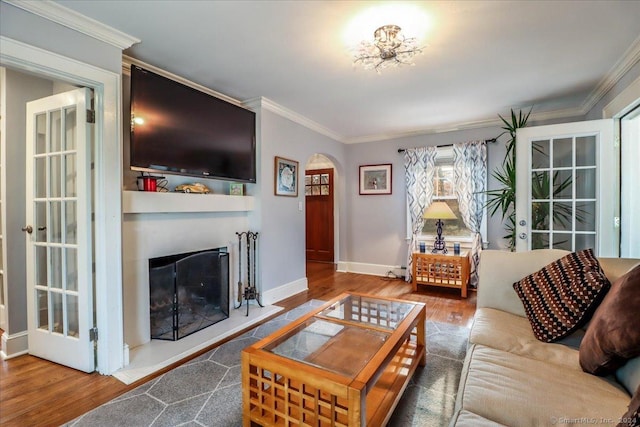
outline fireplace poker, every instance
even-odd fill
[[[236,232],[238,239],[238,261],[239,265],[238,272],[238,280],[237,287],[238,285],[237,294],[237,302],[240,304],[236,307],[234,306],[236,309],[241,307],[242,303],[243,284],[241,275],[242,275],[242,265],[241,249],[242,233]]]
[[[253,289],[256,302],[258,303],[260,307],[264,307],[261,303],[259,298],[259,294],[257,291],[256,268],[257,260],[256,251],[258,232],[250,233],[253,241],[253,263],[252,268],[254,288]]]
[[[251,241],[250,237],[251,233],[250,231],[246,233],[247,251],[247,288],[251,290],[251,256],[250,252],[251,246]]]

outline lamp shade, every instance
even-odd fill
[[[453,212],[445,202],[433,202],[424,212],[423,218],[428,219],[457,219],[456,215]]]

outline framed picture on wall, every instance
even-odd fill
[[[379,164],[377,165],[364,165],[360,166],[359,181],[359,194],[364,195],[377,195],[392,194],[392,164]]]
[[[274,194],[280,196],[288,196],[297,197],[298,193],[298,174],[299,170],[297,161],[291,160],[276,156],[274,170],[275,174],[274,181]]]

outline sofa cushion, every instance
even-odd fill
[[[469,343],[479,344],[505,351],[518,355],[555,364],[569,369],[581,371],[579,361],[578,348],[584,331],[579,329],[571,335],[555,343],[543,343],[534,336],[530,324],[526,318],[518,316],[499,310],[487,308],[479,308],[475,313],[473,325],[470,332]]]
[[[580,364],[585,371],[598,375],[608,375],[626,363],[630,359],[640,355],[640,318],[637,313],[640,306],[640,264],[614,282],[610,291],[597,309],[589,326],[580,347]]]
[[[634,258],[618,258],[598,257],[598,260],[603,271],[611,283],[613,283],[632,269],[640,264],[640,259]]]
[[[504,425],[495,422],[482,417],[476,414],[463,410],[457,415],[455,420],[452,420],[451,425],[459,426],[460,427],[464,426],[475,427],[503,427]]]
[[[480,255],[479,276],[479,281],[476,304],[478,308],[485,307],[497,309],[521,316],[526,317],[523,305],[513,288],[513,283],[537,271],[552,262],[566,255],[571,252],[557,249],[539,249],[523,252],[512,252],[501,250],[483,250]]]
[[[570,370],[561,366],[527,358],[499,350],[476,344],[470,348],[461,380],[458,399],[460,411],[467,411],[494,422],[514,427],[569,424],[569,420],[586,419],[603,419],[618,420],[627,410],[630,398],[629,394],[613,380],[591,375],[579,370]]]
[[[549,264],[540,270],[513,284],[514,289],[523,303],[526,314],[536,338],[544,342],[553,342],[568,335],[588,321],[591,315],[608,290],[610,285],[591,249],[571,253]]]
[[[618,381],[625,386],[625,387],[630,394],[635,390],[640,388],[640,356],[630,360],[624,365],[617,370],[615,375]]]

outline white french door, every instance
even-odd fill
[[[617,162],[617,149],[613,143],[613,120],[590,121],[524,128],[517,130],[516,157],[516,228],[517,232],[516,251],[546,248],[564,249],[572,252],[593,247],[595,255],[617,257],[619,250],[619,234],[615,224],[619,203],[619,168]]]
[[[94,345],[90,338],[90,330],[93,326],[93,298],[90,189],[91,157],[91,135],[87,115],[91,99],[91,90],[83,88],[41,99],[27,103],[26,178],[26,224],[24,228],[27,238],[27,300],[29,353],[36,356],[87,372],[95,371]]]

